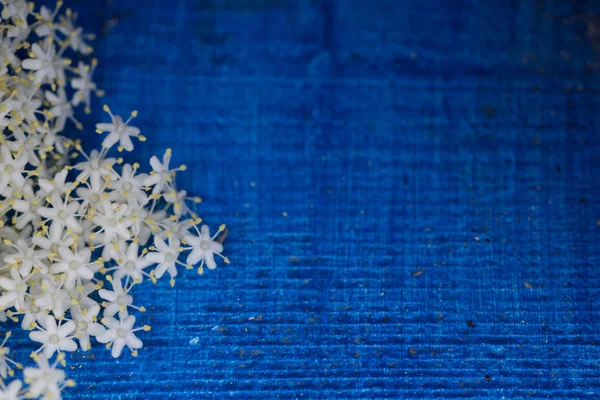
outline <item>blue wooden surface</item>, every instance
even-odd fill
[[[175,162],[189,165],[179,185],[206,200],[197,211],[213,226],[226,222],[231,231],[225,244],[231,265],[198,276],[189,272],[172,290],[166,281],[138,288],[136,301],[150,310],[141,320],[154,328],[141,336],[145,345],[137,359],[127,355],[114,362],[104,348],[70,355],[69,375],[79,383],[65,398],[329,398],[385,397],[570,398],[598,397],[600,386],[600,296],[600,140],[598,51],[593,36],[592,1],[413,1],[157,0],[97,1],[69,0],[88,29],[100,33],[95,45],[100,64],[97,81],[107,94],[103,101],[121,115],[139,109],[137,124],[149,140],[134,154],[141,162],[171,146]],[[99,141],[91,129],[92,117],[103,118],[98,101],[93,116],[86,119],[90,134],[84,141],[89,148]],[[102,35],[104,23],[116,16],[120,23]],[[34,348],[21,334],[22,355]]]

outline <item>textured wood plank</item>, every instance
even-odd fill
[[[179,186],[205,199],[198,212],[210,224],[226,223],[231,228],[225,248],[233,264],[199,276],[189,273],[172,290],[166,281],[137,293],[136,301],[150,309],[143,321],[154,328],[142,336],[145,346],[138,358],[124,357],[115,363],[103,348],[71,356],[71,376],[79,382],[68,398],[270,398],[279,397],[328,398],[385,397],[593,398],[599,391],[600,235],[600,164],[598,59],[584,20],[573,18],[591,9],[591,2],[477,1],[254,1],[132,0],[86,7],[85,2],[72,0],[86,22],[97,29],[117,12],[121,22],[98,40],[99,84],[107,93],[105,100],[117,113],[140,109],[139,125],[149,140],[134,156],[141,161],[171,146],[175,161],[190,166]],[[90,134],[88,146],[99,139]]]

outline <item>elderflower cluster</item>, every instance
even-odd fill
[[[215,256],[229,262],[222,254],[225,226],[221,225],[215,235],[188,206],[202,200],[188,197],[185,190],[178,190],[175,183],[176,172],[185,170],[185,166],[171,167],[171,149],[160,158],[152,156],[148,173],[140,172],[140,165],[109,154],[132,151],[136,141],[145,141],[139,129],[131,125],[136,110],[125,120],[104,106],[110,122],[96,124],[96,132],[104,135],[100,149],[85,153],[79,139],[69,139],[60,134],[68,127],[84,128],[74,115],[79,106],[89,113],[92,94],[102,96],[92,78],[97,62],[89,57],[93,49],[85,42],[92,38],[75,25],[76,15],[68,9],[61,14],[62,1],[52,10],[42,6],[37,13],[32,3],[21,0],[0,0],[0,195],[0,320],[29,331],[29,338],[40,347],[31,355],[37,366],[24,368],[11,358],[5,339],[0,346],[0,399],[34,398],[60,399],[62,388],[74,385],[57,366],[65,364],[64,352],[87,351],[94,342],[104,344],[117,359],[126,347],[135,357],[141,347],[140,332],[151,330],[148,325],[138,325],[136,315],[146,309],[134,304],[134,288],[145,280],[153,281],[168,275],[172,286],[181,268],[203,270],[216,268]],[[23,378],[8,383],[4,380],[23,368]]]

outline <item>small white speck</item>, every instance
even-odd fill
[[[250,186],[253,187],[257,186],[256,185],[256,183],[254,182],[250,182]]]
[[[194,346],[198,344],[200,340],[200,338],[198,337],[194,337],[194,338],[190,340],[189,344]]]
[[[210,330],[213,331],[214,331],[218,329],[220,327],[218,326],[219,325],[215,326]]]

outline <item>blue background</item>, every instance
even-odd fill
[[[413,1],[157,0],[99,1],[69,0],[86,29],[99,34],[95,46],[100,65],[95,78],[107,97],[95,102],[92,116],[84,117],[89,132],[83,142],[89,150],[99,141],[92,124],[107,119],[100,110],[104,101],[119,114],[140,110],[136,123],[149,139],[134,154],[141,163],[171,146],[175,164],[186,163],[190,169],[180,176],[179,186],[206,199],[197,211],[213,228],[224,222],[231,228],[225,246],[232,264],[199,276],[188,270],[172,289],[166,281],[138,288],[136,302],[150,310],[141,320],[154,328],[140,335],[145,345],[137,359],[126,354],[115,362],[103,346],[69,355],[68,375],[79,383],[65,398],[321,398],[393,397],[562,398],[597,397],[599,392],[600,238],[599,38],[592,35],[600,26],[592,1]],[[12,340],[23,357],[34,348],[22,333]],[[103,35],[105,23],[116,16],[119,23]]]

